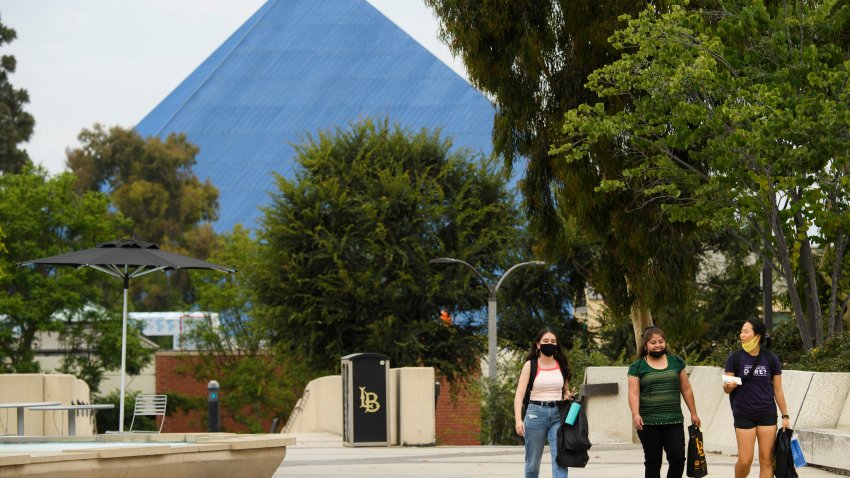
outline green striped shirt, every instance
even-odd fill
[[[652,368],[643,357],[629,366],[628,375],[639,377],[640,387],[639,412],[645,425],[654,425],[676,424],[684,422],[680,401],[681,386],[680,379],[680,374],[685,367],[685,361],[674,354],[667,353],[667,367],[662,370]]]

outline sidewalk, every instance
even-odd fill
[[[394,477],[417,478],[496,477],[515,478],[523,475],[523,448],[513,446],[448,446],[426,447],[344,447],[338,435],[324,434],[295,434],[296,445],[288,447],[285,459],[273,478],[345,477]],[[589,450],[590,460],[586,468],[570,468],[570,478],[623,478],[643,475],[643,455],[640,445],[598,445]],[[709,477],[732,477],[735,457],[711,454],[707,457],[709,466]],[[840,476],[826,471],[809,467],[798,468],[799,478],[823,478]],[[544,454],[540,478],[551,477],[551,466],[547,447]],[[758,467],[756,462],[749,477],[758,478]],[[666,472],[666,466],[662,471],[662,477]]]

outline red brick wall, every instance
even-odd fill
[[[480,420],[480,412],[481,404],[480,397],[472,389],[471,385],[461,386],[456,391],[455,397],[452,396],[452,386],[443,378],[439,378],[441,388],[436,407],[436,440],[438,445],[481,445],[480,434],[481,429]]]
[[[203,432],[207,431],[206,419],[207,415],[206,403],[207,393],[207,386],[210,380],[214,380],[218,377],[211,377],[200,380],[195,380],[190,373],[195,363],[203,358],[195,354],[188,354],[184,352],[157,352],[155,357],[156,363],[156,394],[167,394],[171,392],[176,392],[186,396],[203,398],[204,408],[187,414],[179,411],[172,415],[167,417],[162,431],[179,433],[190,432]],[[234,421],[228,409],[220,408],[221,431],[240,433],[248,432],[247,427]],[[263,423],[263,430],[269,430],[271,423],[270,418],[267,423]],[[222,390],[221,395],[226,394],[227,390]]]

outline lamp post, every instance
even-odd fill
[[[473,271],[481,280],[489,292],[488,302],[488,376],[492,379],[497,379],[497,363],[496,359],[497,339],[497,293],[502,283],[511,272],[520,267],[528,265],[545,265],[544,261],[531,261],[515,264],[502,274],[496,284],[490,284],[477,269],[465,261],[458,259],[446,257],[431,259],[429,263],[442,264],[450,264],[455,263],[464,265]]]

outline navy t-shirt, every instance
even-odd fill
[[[751,417],[760,417],[777,414],[772,381],[773,377],[782,373],[781,364],[776,354],[768,350],[762,350],[760,362],[753,373],[753,368],[758,358],[742,351],[731,353],[726,360],[725,371],[735,373],[736,356],[740,355],[740,361],[738,376],[742,377],[743,384],[735,388],[734,397],[731,397],[733,414]]]

